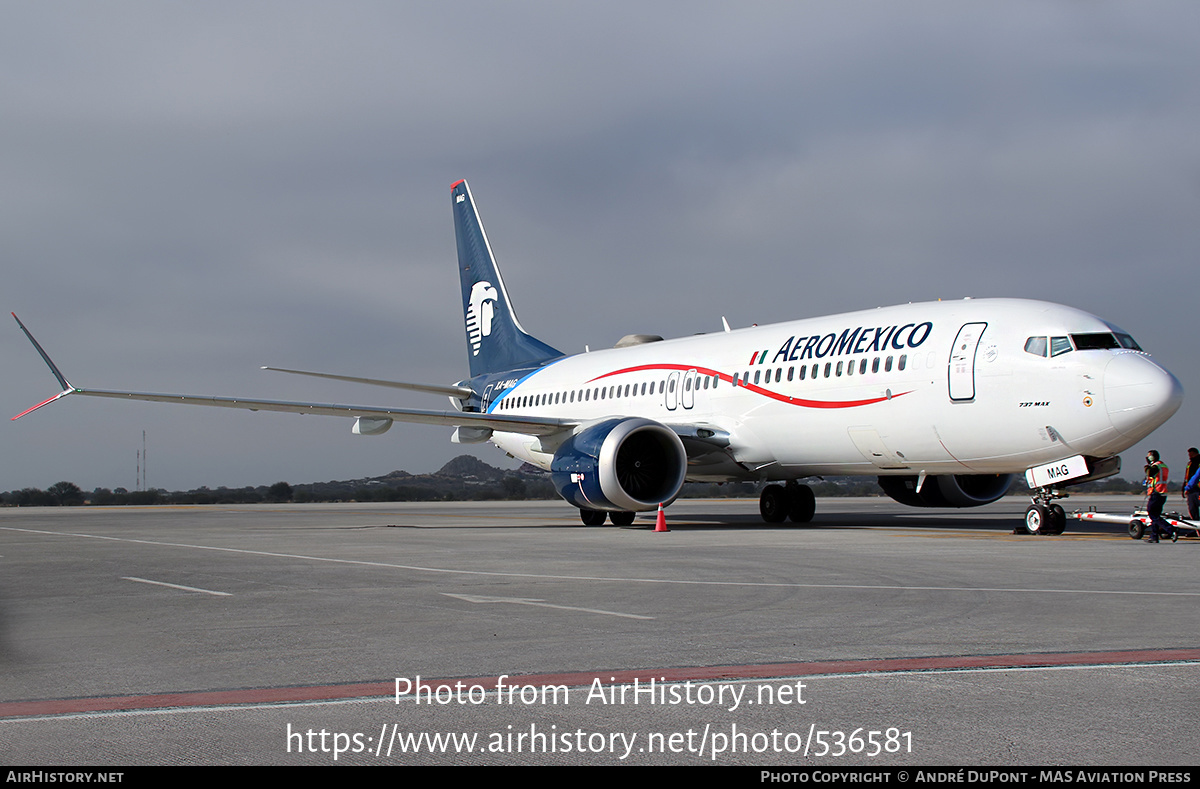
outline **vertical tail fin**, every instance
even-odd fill
[[[564,354],[526,333],[513,312],[505,287],[466,181],[461,180],[452,185],[452,193],[456,240],[463,299],[471,376],[536,365]]]

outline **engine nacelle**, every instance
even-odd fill
[[[552,481],[561,496],[581,509],[617,511],[644,511],[656,509],[659,504],[668,504],[677,496],[685,479],[687,462],[682,442],[675,432],[660,423],[644,418],[612,418],[583,428],[565,440],[556,451],[551,466]]]
[[[939,475],[927,477],[919,494],[916,490],[917,476],[880,476],[877,481],[886,494],[896,501],[909,506],[924,507],[951,507],[956,508],[980,506],[996,501],[1005,494],[1013,481],[1014,475],[999,475],[980,474],[976,475]]]

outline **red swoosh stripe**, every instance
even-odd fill
[[[829,409],[836,408],[849,408],[873,404],[888,400],[887,396],[851,401],[834,401],[812,400],[784,395],[753,384],[739,383],[739,387],[786,404],[800,407]],[[636,366],[614,371],[591,379],[588,383],[621,374],[653,370],[687,371],[693,369],[702,375],[715,376],[731,384],[733,380],[732,376],[709,368],[688,365],[668,364],[653,364]],[[911,393],[911,391],[892,394],[892,399]]]

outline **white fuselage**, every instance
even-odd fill
[[[1076,349],[1069,338],[1081,335],[1125,336],[1117,328],[1085,312],[1049,303],[1012,299],[982,299],[902,305],[592,352],[556,360],[521,379],[503,382],[485,395],[485,410],[493,413],[593,420],[616,416],[641,416],[666,424],[710,429],[726,441],[723,453],[689,453],[688,480],[789,479],[818,474],[1006,474],[1076,455],[1107,457],[1119,453],[1157,428],[1178,409],[1183,393],[1178,381],[1143,352],[1128,348]],[[495,433],[492,440],[512,455],[549,469],[555,447],[527,434]]]

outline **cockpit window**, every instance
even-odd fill
[[[1108,350],[1121,348],[1142,351],[1130,335],[1119,332],[1095,332],[1053,337],[1036,336],[1027,338],[1024,348],[1026,352],[1036,356],[1058,356],[1076,350],[1082,351],[1091,350]]]
[[[1089,333],[1087,334],[1072,334],[1071,338],[1077,350],[1100,350],[1115,349],[1119,347],[1116,337],[1111,333]]]
[[[1117,332],[1115,336],[1121,347],[1127,349],[1138,351],[1143,351],[1140,347],[1130,335]]]

